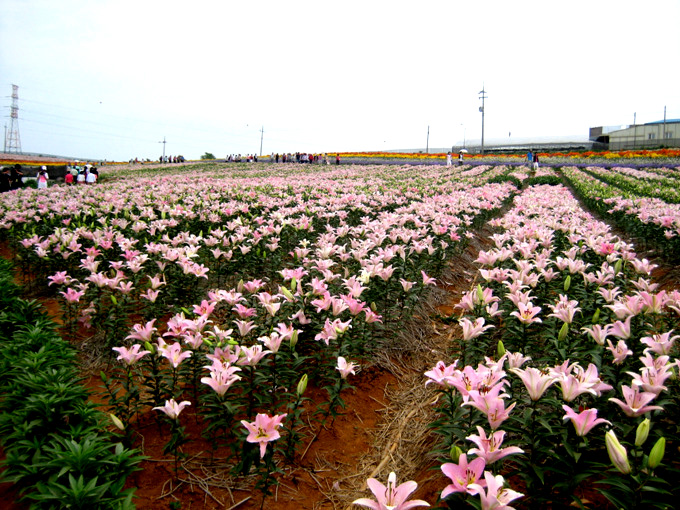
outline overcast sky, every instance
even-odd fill
[[[480,90],[486,89],[485,136],[487,143],[547,136],[587,137],[589,127],[643,123],[663,119],[665,105],[668,118],[680,118],[680,0],[569,0],[450,0],[392,1],[200,0],[0,0],[0,105],[3,124],[9,127],[12,84],[19,85],[19,129],[23,151],[102,159],[159,158],[165,145],[166,153],[194,159],[209,151],[219,157],[232,153],[259,153],[262,138],[262,152],[377,151],[395,149],[448,147],[478,142],[481,135]]]

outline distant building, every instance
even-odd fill
[[[663,147],[680,147],[680,119],[668,119],[639,125],[632,125],[624,128],[602,127],[590,128],[590,140],[596,144],[613,151],[623,150],[644,149]]]

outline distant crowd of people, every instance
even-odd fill
[[[325,153],[320,154],[316,154],[296,152],[297,153],[272,153],[269,157],[269,162],[276,163],[286,163],[288,162],[318,164],[330,165],[333,158],[336,165],[340,165],[340,157],[338,153],[334,156],[330,156]],[[258,162],[258,156],[255,154],[250,154],[243,156],[240,154],[231,154],[225,157],[226,163],[235,162]]]
[[[97,182],[99,175],[98,169],[92,165],[88,164],[83,166],[68,167],[64,179],[65,184],[69,185],[86,184],[93,184]],[[20,164],[16,164],[12,167],[4,167],[0,173],[0,192],[6,192],[23,187],[24,183],[24,173]],[[38,189],[46,189],[50,178],[46,166],[41,166],[35,178]],[[31,176],[26,179],[33,179]]]
[[[75,166],[68,170],[65,176],[65,182],[67,185],[82,184],[93,184],[97,182],[99,175],[97,168],[88,164],[81,167],[79,166]]]
[[[185,158],[181,155],[176,155],[178,156],[160,156],[159,159],[159,163],[181,163],[185,162]]]

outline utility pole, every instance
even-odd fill
[[[666,138],[666,106],[664,106],[664,113],[663,128],[663,132],[662,139],[665,140]]]
[[[429,154],[429,126],[428,124],[427,130],[427,134],[426,149],[426,154]]]
[[[167,142],[166,143],[166,138],[165,135],[163,141],[159,141],[158,143],[162,143],[163,145],[163,149],[162,162],[165,162],[165,146]]]
[[[259,156],[261,157],[262,155],[263,140],[263,136],[264,130],[262,125],[261,130],[261,140]]]
[[[480,152],[483,156],[484,152],[484,129],[485,107],[485,100],[488,96],[487,97],[485,91],[484,84],[482,89],[479,93],[482,101],[482,106],[478,108],[482,115],[482,123],[481,146],[481,150]]]
[[[19,131],[18,120],[18,85],[12,85],[12,101],[10,117],[10,125],[9,132],[6,132],[5,141],[5,150],[8,152],[22,153]]]

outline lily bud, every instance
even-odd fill
[[[561,328],[558,334],[558,341],[563,343],[566,338],[569,331],[569,325],[566,321]]]
[[[288,288],[281,286],[279,288],[281,292],[288,300],[292,301],[294,300],[294,296]]]
[[[149,351],[150,351],[151,354],[156,354],[156,348],[155,344],[151,344],[149,341],[145,341],[144,344],[144,348]]]
[[[638,426],[636,432],[635,445],[639,447],[643,445],[646,441],[648,437],[650,429],[651,422],[649,418],[645,418]]]
[[[566,292],[569,290],[571,282],[571,276],[569,275],[566,276],[563,287],[564,291]]]
[[[290,290],[293,291],[295,291],[297,284],[297,280],[294,276],[291,280],[290,286]]]
[[[461,448],[456,445],[453,445],[450,450],[449,455],[450,453],[450,457],[454,463],[458,463],[459,461],[460,455],[464,452],[462,452]]]
[[[660,464],[663,458],[665,451],[665,437],[660,437],[652,448],[649,455],[648,466],[649,468],[654,469]]]
[[[615,274],[616,276],[620,271],[621,273],[622,265],[622,259],[618,259],[616,263],[614,268]]]
[[[595,324],[599,323],[600,313],[601,312],[600,308],[597,308],[593,315],[592,319],[592,323]]]
[[[484,301],[484,295],[483,290],[480,284],[478,284],[476,290],[477,295],[477,299],[478,303],[483,303]]]
[[[498,359],[502,358],[506,351],[504,346],[503,342],[499,340],[497,346],[497,357]]]
[[[302,396],[307,388],[308,378],[307,374],[304,374],[298,383],[297,388],[297,393],[298,397]]]
[[[610,430],[605,433],[605,441],[608,454],[613,465],[623,474],[628,474],[632,471],[628,461],[627,450],[621,444],[617,438],[613,430]]]
[[[297,343],[298,339],[298,329],[294,330],[291,336],[290,343],[291,350],[293,350],[295,347]]]
[[[376,312],[377,310],[377,304],[376,306],[375,302],[371,302],[370,307],[373,312]]]
[[[242,293],[244,288],[244,283],[242,278],[238,283],[237,286],[237,292]]]
[[[124,424],[118,417],[111,413],[109,413],[109,416],[114,425],[120,430],[123,431],[125,430],[125,426]]]

